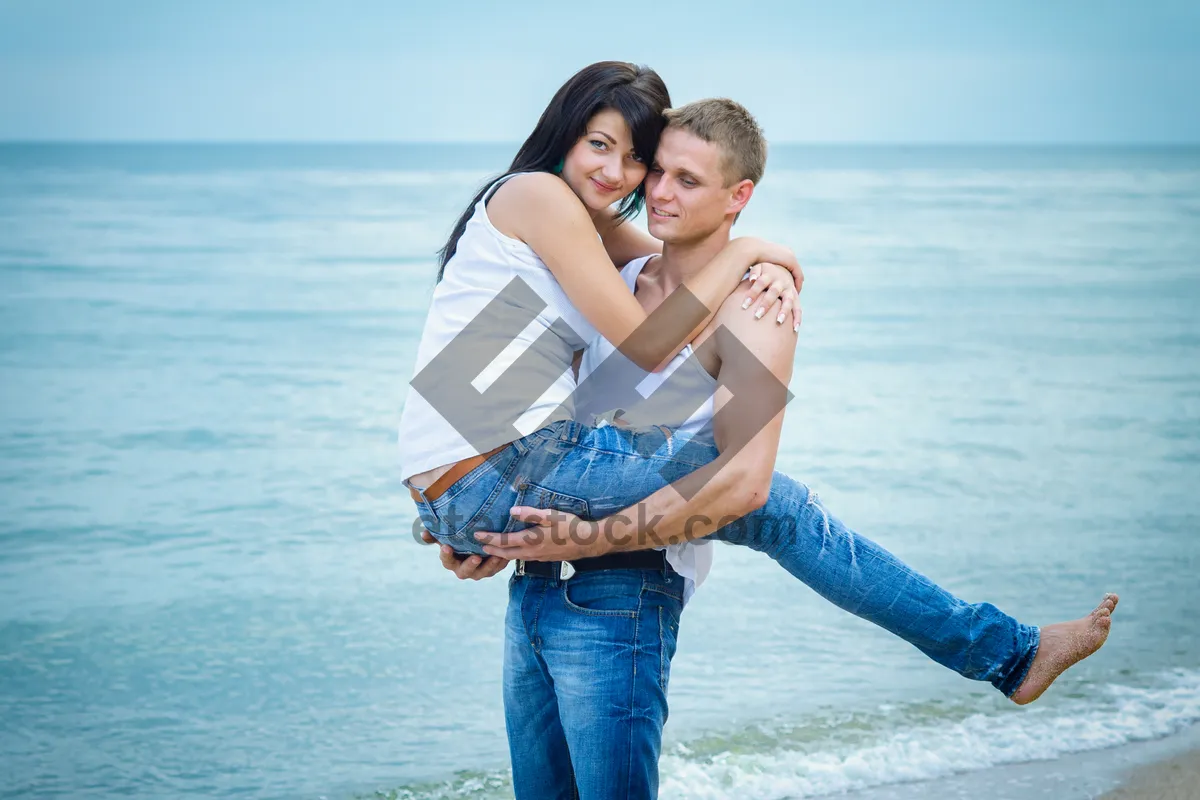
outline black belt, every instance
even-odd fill
[[[667,568],[666,554],[664,550],[642,550],[633,552],[609,554],[602,556],[559,562],[524,561],[516,559],[516,575],[522,575],[566,579],[576,572],[617,569],[640,569],[661,570]]]

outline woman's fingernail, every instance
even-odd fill
[[[759,308],[754,315],[756,319],[761,319],[765,313],[765,309]]]
[[[742,305],[742,309],[747,309],[751,303],[751,299],[750,298],[746,298]]]
[[[800,323],[796,322],[794,326],[794,333],[798,333],[799,327],[800,327]]]
[[[781,313],[777,316],[777,324],[781,324],[784,322],[785,318],[785,314]]]

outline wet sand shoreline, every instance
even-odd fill
[[[1115,747],[1068,754],[1056,759],[1011,764],[948,776],[937,780],[887,785],[840,795],[841,800],[925,800],[929,798],[973,800],[1197,800],[1200,796],[1200,724],[1195,724],[1165,738],[1133,742]]]
[[[1194,749],[1169,759],[1141,766],[1132,771],[1121,786],[1100,796],[1099,800],[1194,800],[1200,797],[1200,749]]]

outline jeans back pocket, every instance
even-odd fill
[[[513,505],[541,509],[549,509],[569,513],[581,518],[587,519],[589,515],[589,503],[584,499],[551,490],[527,480],[518,481],[516,499]],[[503,532],[508,533],[524,529],[532,525],[511,517]]]

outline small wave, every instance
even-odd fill
[[[105,442],[109,447],[119,450],[180,450],[187,451],[233,449],[248,449],[267,446],[271,440],[268,436],[240,434],[214,431],[206,428],[189,428],[145,431],[110,438]]]
[[[1163,676],[1163,686],[1148,689],[1114,684],[1098,688],[1097,697],[1045,707],[991,714],[975,713],[955,721],[950,719],[929,720],[930,712],[918,708],[881,716],[871,735],[846,736],[845,729],[799,747],[791,734],[780,737],[789,743],[781,747],[756,747],[753,752],[738,752],[736,744],[721,752],[700,757],[681,744],[661,759],[662,797],[688,800],[736,797],[757,800],[812,797],[894,783],[929,779],[1006,764],[1051,759],[1068,753],[1087,751],[1171,735],[1200,719],[1200,673],[1180,669]]]

